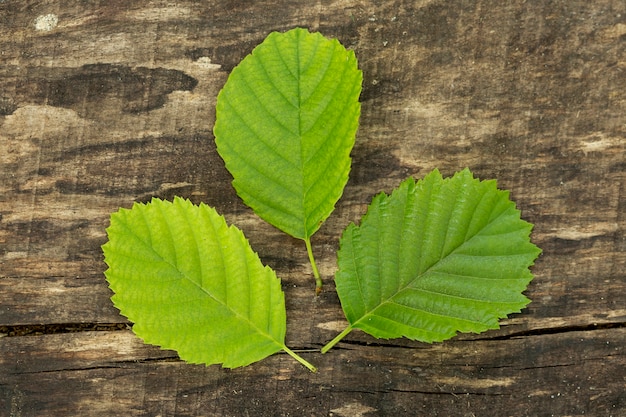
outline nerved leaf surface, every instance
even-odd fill
[[[343,233],[338,254],[339,269],[336,275],[336,287],[345,314],[349,322],[349,327],[322,351],[326,351],[354,328],[359,328],[377,338],[395,338],[404,337],[425,342],[444,341],[459,332],[479,332],[500,327],[497,320],[522,309],[530,301],[522,293],[533,277],[529,269],[541,251],[528,239],[533,225],[520,219],[520,213],[509,199],[509,193],[498,189],[495,181],[479,181],[466,169],[445,180],[436,169],[417,184],[412,178],[407,179],[390,195],[380,194],[374,198],[359,226],[351,224]]]
[[[232,72],[217,99],[214,132],[218,151],[234,179],[233,184],[238,194],[261,218],[294,237],[306,240],[312,236],[332,211],[347,181],[351,160],[349,155],[354,143],[360,111],[359,97],[361,89],[362,75],[353,52],[347,50],[336,40],[327,39],[320,34],[297,28],[284,33],[273,32],[245,58]]]
[[[172,203],[155,198],[148,204],[136,204],[130,209],[121,209],[111,215],[111,224],[107,230],[109,241],[102,246],[109,269],[104,273],[114,293],[112,300],[121,313],[134,323],[133,331],[146,342],[177,351],[182,360],[192,363],[219,364],[231,368],[247,365],[284,349],[293,356],[284,343],[286,320],[284,297],[280,283],[273,270],[263,265],[240,230],[233,226],[228,226],[223,218],[212,208],[203,204],[197,206],[186,200],[176,197]]]

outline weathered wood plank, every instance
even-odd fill
[[[0,378],[0,409],[8,415],[33,416],[44,410],[49,415],[175,415],[180,416],[221,415],[327,415],[352,416],[367,412],[371,415],[413,416],[460,415],[518,416],[567,415],[619,415],[626,402],[623,371],[626,367],[623,342],[626,328],[521,337],[495,341],[455,341],[433,345],[419,344],[408,350],[389,342],[375,345],[345,344],[328,354],[303,353],[308,359],[320,365],[319,373],[313,375],[285,355],[275,355],[251,367],[233,370],[184,364],[174,359],[175,354],[142,344],[131,332],[99,332],[6,338],[0,340],[4,355],[0,363],[5,371]],[[49,395],[60,390],[62,385],[67,396]]]
[[[626,58],[624,54],[626,4],[619,0],[531,2],[404,0],[381,2],[338,0],[302,5],[297,2],[141,1],[0,3],[0,334],[45,333],[38,336],[16,336],[0,338],[0,410],[8,415],[330,415],[621,415],[626,410],[623,349],[626,318],[626,190]],[[333,337],[344,321],[332,282],[338,237],[348,222],[358,220],[374,193],[389,191],[410,174],[420,177],[436,166],[447,176],[468,165],[480,178],[497,178],[502,188],[509,188],[525,219],[535,223],[533,239],[544,251],[533,269],[536,275],[526,294],[534,301],[522,312],[504,321],[503,329],[479,335],[464,335],[433,347],[402,340],[365,346],[375,340],[356,331],[330,355],[307,354],[321,369],[313,376],[282,354],[235,371],[184,365],[168,352],[145,346],[127,332],[86,331],[126,323],[110,302],[101,250],[110,213],[133,202],[177,195],[211,204],[243,230],[263,260],[277,270],[285,289],[289,320],[288,345],[314,350]],[[327,290],[316,299],[303,245],[258,220],[238,199],[213,143],[214,101],[230,70],[272,30],[284,30],[300,25],[338,38],[357,53],[364,75],[363,107],[350,181],[336,211],[312,240]]]
[[[225,213],[245,213],[228,184],[228,176],[214,150],[208,130],[212,124],[212,100],[226,76],[213,65],[192,69],[201,56],[195,51],[196,62],[187,62],[185,70],[202,82],[192,93],[202,99],[168,99],[172,108],[137,114],[164,105],[166,92],[179,88],[182,94],[194,84],[178,85],[165,71],[152,71],[150,84],[169,88],[145,88],[151,94],[135,111],[127,106],[141,100],[124,92],[124,88],[140,94],[147,75],[128,66],[97,64],[73,68],[35,68],[17,89],[16,108],[3,123],[5,193],[19,191],[3,211],[4,276],[21,278],[18,286],[12,279],[2,283],[33,301],[43,299],[25,311],[39,312],[42,317],[23,315],[24,305],[17,296],[3,324],[26,322],[95,321],[89,307],[94,300],[75,295],[76,287],[95,297],[97,305],[106,305],[107,294],[99,279],[103,264],[93,262],[99,253],[109,212],[134,200],[146,200],[154,195],[168,197],[177,194],[209,202]],[[449,99],[440,98],[442,88],[451,69],[462,72],[457,77],[471,87],[486,82],[482,72],[468,70],[453,61],[437,70],[420,55],[423,68],[397,77],[391,90],[377,76],[391,47],[372,51],[370,46],[361,54],[375,57],[362,60],[366,76],[364,97],[363,124],[355,155],[353,178],[335,218],[319,235],[321,245],[336,245],[337,231],[349,220],[356,220],[373,192],[390,189],[408,174],[420,175],[437,165],[449,174],[467,164],[483,177],[499,177],[502,185],[511,188],[527,218],[537,224],[536,239],[549,255],[553,243],[555,250],[576,251],[580,245],[588,247],[603,239],[608,262],[580,262],[590,268],[586,276],[594,294],[607,286],[597,277],[601,265],[624,265],[623,250],[609,247],[618,239],[624,223],[621,207],[624,144],[619,140],[620,126],[616,124],[605,134],[601,121],[619,116],[605,113],[580,135],[563,140],[561,131],[571,131],[580,116],[580,109],[561,109],[559,119],[538,123],[552,108],[533,116],[543,99],[532,94],[514,101],[490,95],[490,102],[469,103],[476,95],[451,95]],[[151,23],[158,15],[164,21],[184,15],[186,10],[136,9],[120,14],[120,27],[141,15]],[[558,71],[538,81],[528,80],[535,92],[544,84],[560,82],[566,90],[579,82]],[[612,89],[611,78],[597,76],[585,81],[596,91]],[[249,237],[262,233],[247,212],[244,220],[235,215],[230,219],[249,224]],[[376,32],[399,20],[368,17]],[[409,44],[435,42],[425,32],[417,31]],[[510,77],[519,71],[494,68],[489,78]],[[414,54],[404,54],[396,65],[416,66]],[[96,109],[110,110],[117,117],[113,130],[101,131],[113,115]],[[619,36],[619,24],[603,31],[608,40]],[[271,247],[257,246],[262,255],[278,252]],[[442,8],[426,9],[445,21]],[[330,250],[327,271],[332,276],[334,258]],[[110,322],[116,313],[110,310],[101,320]],[[596,202],[606,203],[606,211],[595,211]],[[422,51],[424,56],[441,53],[435,48]],[[180,133],[181,125],[188,125],[191,136]],[[152,135],[151,123],[155,123],[160,135]],[[558,150],[562,157],[551,157],[550,150]],[[607,44],[602,52],[609,54],[614,48]],[[44,98],[56,106],[40,106]],[[207,118],[189,118],[189,114],[201,114]],[[498,108],[485,114],[484,106]],[[589,255],[596,260],[601,248]],[[85,299],[83,305],[67,300]],[[523,81],[512,85],[523,90]],[[572,311],[563,311],[561,315],[571,317]],[[70,283],[80,276],[81,285]],[[86,29],[87,38],[97,35]],[[493,85],[508,85],[503,79]],[[94,91],[102,83],[108,88]],[[530,62],[540,59],[531,53]],[[409,132],[421,132],[415,139]],[[461,43],[458,47],[477,48]],[[481,60],[491,63],[489,55]]]

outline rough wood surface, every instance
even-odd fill
[[[201,1],[8,1],[0,1],[0,335],[0,406],[2,416],[246,416],[414,416],[626,416],[626,236],[626,3],[621,0],[492,1],[430,0],[289,2]],[[447,176],[467,166],[482,179],[496,178],[511,194],[527,220],[535,224],[532,240],[544,250],[533,269],[536,277],[526,293],[534,301],[522,312],[504,321],[501,330],[461,336],[441,344],[428,345],[402,340],[378,341],[355,331],[326,356],[315,352],[345,324],[332,281],[338,239],[343,228],[361,216],[374,193],[389,191],[410,174],[419,178],[436,166]],[[296,26],[317,30],[355,50],[364,74],[362,115],[349,183],[334,213],[312,240],[326,287],[317,298],[303,245],[260,221],[237,199],[212,137],[215,98],[232,68],[272,30],[286,30]],[[314,375],[283,354],[240,369],[194,366],[179,362],[174,353],[140,343],[111,303],[101,250],[110,213],[135,202],[178,195],[213,205],[245,233],[264,261],[282,277],[288,308],[288,343],[321,369]]]

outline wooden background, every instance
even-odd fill
[[[626,3],[622,0],[372,0],[262,1],[226,0],[187,1],[109,0],[25,1],[1,0],[0,9],[0,416],[626,416],[626,173]],[[501,329],[430,345],[404,340],[376,340],[356,330],[326,356],[315,352],[345,325],[332,280],[338,239],[345,225],[360,218],[374,193],[391,190],[410,174],[419,178],[437,166],[445,176],[469,166],[480,179],[498,179],[500,187],[509,189],[524,218],[536,225],[531,239],[544,250],[532,270],[536,277],[525,293],[534,301],[521,313],[504,320]],[[212,137],[215,98],[232,68],[273,30],[283,31],[298,26],[321,32],[355,50],[364,74],[361,124],[353,154],[351,178],[336,210],[312,240],[326,289],[317,299],[304,245],[257,219],[235,194]],[[176,195],[212,205],[243,230],[264,262],[275,268],[282,279],[288,307],[288,343],[320,368],[314,375],[283,353],[235,370],[184,364],[174,353],[141,343],[111,303],[101,248],[111,212],[155,196],[170,199]]]

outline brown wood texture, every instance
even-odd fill
[[[626,3],[622,0],[515,0],[273,1],[6,1],[0,1],[0,334],[0,415],[8,416],[626,416],[626,190]],[[544,250],[532,270],[536,277],[525,293],[534,301],[521,313],[502,321],[502,329],[430,345],[404,340],[376,340],[356,330],[326,356],[315,352],[346,324],[332,282],[339,236],[348,223],[359,219],[374,193],[391,190],[408,176],[421,177],[437,166],[446,176],[469,166],[480,179],[497,179],[501,188],[509,189],[525,219],[535,224],[532,240]],[[297,25],[321,32],[355,51],[364,74],[361,117],[350,180],[337,208],[312,241],[325,282],[325,291],[317,298],[304,245],[260,221],[239,200],[215,148],[212,132],[216,96],[232,68],[273,30],[285,31]],[[176,195],[212,205],[245,232],[255,250],[281,277],[289,311],[287,343],[320,368],[314,375],[285,355],[276,355],[247,367],[233,370],[184,364],[174,353],[141,343],[111,303],[101,248],[111,212],[155,196],[169,199]]]

